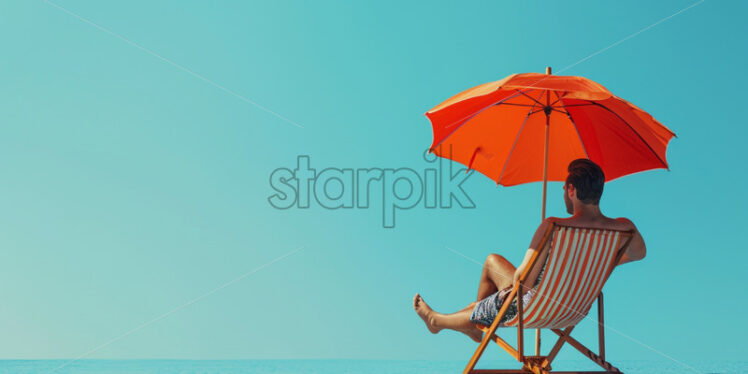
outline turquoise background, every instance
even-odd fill
[[[371,209],[273,209],[268,202],[270,172],[279,167],[295,168],[297,155],[309,155],[313,168],[428,168],[421,155],[432,139],[425,111],[461,90],[517,72],[559,70],[694,3],[689,1],[583,2],[355,2],[333,1],[222,2],[144,1],[110,2],[61,0],[54,3],[128,40],[131,44],[44,1],[0,2],[0,111],[3,125],[0,140],[0,314],[0,356],[7,358],[70,358],[79,356],[179,306],[296,249],[304,249],[98,350],[87,358],[172,358],[195,359],[266,358],[468,359],[476,344],[454,332],[430,336],[410,305],[417,291],[438,311],[453,312],[475,299],[480,266],[450,251],[448,247],[480,262],[493,251],[520,262],[540,216],[540,184],[503,188],[476,173],[463,185],[477,207],[430,210],[421,206],[398,212],[396,228],[381,228],[381,206],[373,200]],[[746,2],[706,1],[563,72],[589,77],[644,109],[677,133],[667,154],[672,171],[649,171],[608,183],[601,205],[605,214],[630,217],[642,232],[649,250],[646,260],[619,268],[605,288],[608,357],[655,360],[678,366],[663,354],[690,365],[699,360],[745,356],[745,217],[746,65]],[[560,183],[549,185],[549,215],[564,216]],[[199,75],[298,123],[301,129],[205,81]],[[577,338],[595,345],[594,322],[588,320],[577,330]],[[487,358],[507,358],[494,346]],[[565,347],[561,358],[580,357]]]

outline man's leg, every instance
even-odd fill
[[[501,289],[511,286],[513,282],[513,278],[516,268],[507,260],[503,256],[496,254],[490,254],[486,259],[484,263],[483,269],[479,283],[477,300],[479,301]]]
[[[443,314],[433,311],[425,302],[418,293],[414,298],[414,308],[419,316],[421,317],[431,332],[435,334],[444,329],[449,329],[464,333],[476,342],[480,342],[482,338],[482,331],[477,328],[470,320],[470,316],[475,305],[475,301],[459,311],[451,314]]]

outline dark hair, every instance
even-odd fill
[[[569,174],[566,180],[566,185],[571,184],[576,190],[577,198],[585,204],[593,204],[598,205],[603,192],[605,177],[601,168],[589,159],[576,159],[569,164],[568,169]]]

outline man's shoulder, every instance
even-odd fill
[[[636,227],[633,222],[629,219],[625,217],[619,217],[614,219],[615,222],[619,225],[620,225],[620,229],[625,230],[631,230],[636,229]]]

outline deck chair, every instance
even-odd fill
[[[532,373],[536,374],[559,373],[551,371],[551,363],[566,342],[605,370],[591,373],[622,373],[605,359],[602,287],[628,247],[633,237],[633,231],[624,231],[605,229],[590,229],[565,226],[553,223],[542,236],[540,250],[534,252],[527,267],[505,300],[491,326],[475,325],[484,332],[483,338],[462,374],[489,374]],[[522,302],[516,301],[517,315],[503,323],[502,327],[516,327],[518,332],[516,349],[495,333],[512,300],[516,300],[523,283],[534,266],[543,266],[538,259],[542,251],[550,251],[546,257],[544,273],[534,296],[524,306]],[[473,369],[487,346],[492,340],[522,364],[521,369],[499,370]],[[598,321],[599,353],[595,353],[569,335],[575,326],[586,316],[596,299],[598,310]],[[524,329],[549,329],[559,337],[547,355],[541,356],[538,339],[534,356],[524,355]]]

